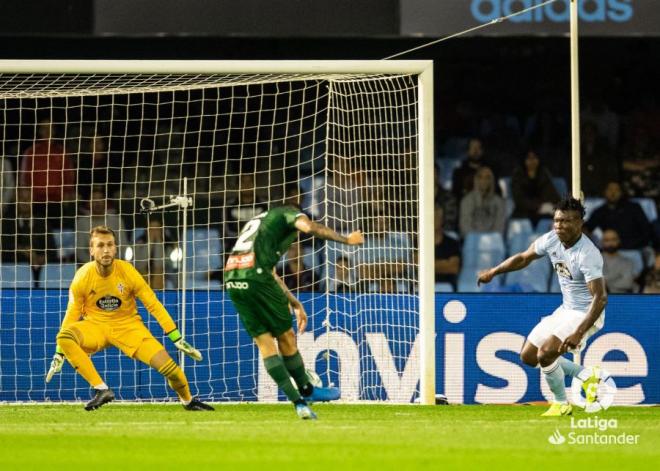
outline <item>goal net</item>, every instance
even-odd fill
[[[203,362],[184,362],[193,393],[213,401],[277,401],[277,388],[262,367],[260,358],[223,289],[223,264],[244,221],[276,204],[299,204],[310,217],[343,233],[360,229],[365,233],[365,245],[355,248],[300,236],[276,267],[286,283],[303,303],[309,317],[308,331],[299,336],[299,346],[308,369],[315,369],[325,383],[339,385],[344,399],[431,403],[435,392],[432,263],[432,70],[429,61],[360,62],[0,61],[0,99],[2,103],[2,235],[0,243],[0,401],[54,401],[88,399],[90,386],[67,365],[48,385],[44,381],[68,298],[68,287],[77,268],[89,261],[89,228],[105,223],[118,233],[119,257],[130,261],[146,278],[188,340],[204,353]],[[162,400],[175,398],[158,373],[109,347],[92,358],[103,379],[123,400]],[[174,357],[176,351],[153,319],[139,306],[147,326]],[[190,207],[178,206],[176,198],[192,201]]]

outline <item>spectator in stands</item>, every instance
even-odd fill
[[[444,231],[444,212],[442,207],[436,207],[435,212],[435,283],[450,283],[456,292],[457,286],[457,277],[460,270],[461,261],[460,258],[460,246],[457,240],[447,235]]]
[[[643,293],[656,294],[660,294],[660,250],[656,247],[655,254],[655,261],[654,265],[645,278],[645,282],[644,286]]]
[[[478,169],[484,166],[490,167],[493,174],[497,174],[495,166],[493,162],[489,162],[484,156],[483,144],[481,140],[477,138],[471,138],[468,144],[466,159],[454,172],[452,176],[452,191],[459,200],[469,193],[474,188],[475,175]]]
[[[442,207],[443,213],[443,218],[444,222],[443,227],[451,231],[456,231],[458,224],[458,202],[453,192],[449,191],[442,187],[439,175],[438,167],[436,165],[435,172],[434,195],[435,207]]]
[[[602,230],[613,229],[618,233],[621,241],[621,249],[627,250],[632,249],[641,249],[649,245],[651,241],[651,226],[640,205],[623,197],[621,183],[612,181],[607,184],[604,194],[606,201],[603,205],[595,209],[585,226],[588,231],[593,232],[597,227]]]
[[[611,149],[617,149],[619,140],[619,129],[620,127],[618,115],[611,110],[603,98],[602,94],[598,93],[587,99],[584,108],[581,112],[581,120],[593,123],[596,128],[599,137],[604,138]]]
[[[105,225],[109,227],[115,228],[115,232],[117,241],[117,246],[121,249],[128,239],[124,224],[122,219],[110,205],[103,190],[95,187],[92,191],[88,207],[81,209],[79,214],[76,219],[76,256],[77,262],[81,264],[90,261],[89,244],[89,233],[92,228],[101,225]]]
[[[381,190],[376,184],[370,186],[363,169],[359,167],[357,162],[350,162],[346,159],[335,158],[328,172],[328,178],[326,184],[326,217],[327,225],[338,232],[352,232],[352,224],[357,223],[360,215],[364,214],[363,209],[364,201],[374,201],[373,197],[367,197],[366,192],[370,190],[377,192]]]
[[[134,266],[138,270],[153,289],[164,289],[166,284],[165,281],[165,269],[166,259],[168,252],[168,245],[166,242],[165,232],[161,220],[153,216],[148,219],[148,226],[146,232],[135,241],[134,248]]]
[[[224,246],[228,251],[233,248],[237,236],[244,224],[255,216],[267,210],[268,206],[267,202],[256,188],[254,177],[251,173],[243,173],[240,177],[238,194],[229,200],[225,208],[221,234],[224,234]]]
[[[511,181],[514,204],[513,218],[529,218],[534,226],[543,217],[551,218],[553,214],[553,205],[561,198],[553,183],[551,174],[542,163],[535,150],[529,149],[521,165],[514,170]]]
[[[610,147],[606,139],[598,135],[597,129],[595,124],[590,122],[586,122],[582,125],[581,134],[581,174],[582,190],[586,196],[598,196],[607,182],[620,180],[620,166],[615,154],[614,149]]]
[[[620,239],[618,233],[612,229],[604,230],[601,242],[601,248],[604,262],[603,271],[608,292],[613,293],[631,293],[637,291],[637,287],[634,281],[634,266],[632,261],[619,253],[620,243]]]
[[[654,198],[656,202],[660,201],[660,152],[651,135],[646,123],[639,123],[631,129],[622,153],[623,185],[628,196]]]
[[[312,267],[306,267],[304,263],[302,245],[298,242],[293,242],[287,252],[283,269],[278,270],[280,276],[290,290],[311,291],[317,291],[319,281],[317,275]]]
[[[105,138],[97,135],[84,136],[80,137],[80,149],[78,153],[77,187],[79,198],[84,201],[89,200],[91,193],[93,187],[104,187],[107,195],[110,196],[114,194],[120,183],[121,162],[115,165],[111,163],[107,142]]]
[[[0,260],[5,263],[17,264],[21,263],[30,264],[32,268],[34,280],[38,280],[41,269],[47,260],[54,261],[56,257],[55,243],[51,234],[47,229],[45,218],[33,218],[33,207],[30,201],[31,190],[27,188],[22,188],[17,191],[17,201],[9,205],[4,215],[1,219],[0,248]]]
[[[12,165],[8,158],[0,155],[0,218],[2,216],[8,206],[15,201],[16,183],[15,173]]]
[[[69,157],[65,154],[63,144],[55,138],[55,131],[53,123],[48,119],[42,119],[37,126],[37,135],[34,143],[23,154],[19,175],[19,186],[31,189],[31,202],[40,206],[35,208],[35,213],[45,214],[49,218],[58,219],[61,213],[61,204],[65,201],[72,201],[75,197],[75,171]]]
[[[474,177],[474,189],[461,199],[460,210],[459,224],[461,236],[465,237],[468,232],[499,232],[503,234],[506,222],[506,213],[504,199],[495,193],[495,181],[493,173],[488,167],[481,167],[477,171]]]

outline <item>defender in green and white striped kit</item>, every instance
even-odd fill
[[[299,416],[304,419],[315,419],[316,415],[309,407],[306,400],[330,400],[339,398],[339,391],[334,388],[315,388],[311,385],[301,357],[297,348],[290,310],[295,314],[299,332],[304,332],[307,321],[307,316],[303,307],[275,272],[275,265],[297,237],[298,231],[328,240],[332,240],[349,245],[359,245],[364,242],[361,231],[355,231],[345,237],[327,227],[312,221],[295,206],[282,206],[273,208],[249,220],[242,229],[225,266],[225,286],[239,314],[240,319],[246,330],[254,340],[263,358],[267,371],[295,406]],[[295,381],[297,388],[292,385],[291,378]]]

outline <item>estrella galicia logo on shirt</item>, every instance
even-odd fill
[[[115,311],[121,306],[122,302],[119,298],[110,295],[106,295],[98,300],[96,304],[99,308],[105,311]]]
[[[558,261],[560,262],[555,263],[554,267],[556,272],[558,273],[558,275],[571,280],[573,279],[571,274],[567,266],[563,261]]]

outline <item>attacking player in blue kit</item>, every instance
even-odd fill
[[[548,255],[558,276],[563,302],[550,316],[544,317],[532,330],[523,346],[520,357],[525,364],[535,367],[539,364],[555,400],[543,416],[560,416],[572,414],[572,405],[566,400],[565,375],[582,379],[584,391],[593,390],[589,387],[600,382],[596,371],[588,370],[562,356],[567,351],[581,349],[588,338],[603,327],[605,315],[604,310],[607,303],[607,296],[603,272],[603,260],[600,251],[582,231],[584,208],[580,201],[571,197],[565,197],[554,209],[553,230],[536,239],[527,250],[513,255],[495,267],[479,272],[478,283],[488,283],[497,275],[526,268],[532,261]],[[593,395],[587,394],[587,403],[594,400]]]
[[[275,265],[297,237],[298,231],[324,239],[336,241],[348,245],[361,245],[364,238],[359,230],[345,236],[340,235],[331,229],[312,221],[295,206],[281,206],[272,208],[250,219],[242,229],[225,266],[225,286],[237,310],[242,324],[259,349],[266,369],[269,374],[294,405],[298,416],[303,419],[316,419],[316,415],[308,405],[308,401],[339,399],[338,388],[313,387],[297,347],[296,336],[293,330],[291,309],[295,315],[299,333],[304,332],[307,322],[307,316],[303,307],[276,273]]]

